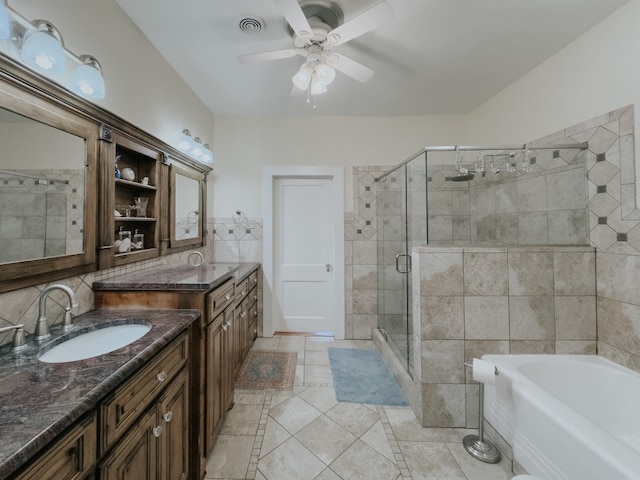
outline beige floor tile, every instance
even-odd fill
[[[299,442],[294,438],[290,438],[289,440],[261,459],[258,464],[258,468],[267,480],[312,480],[325,469],[325,465]]]
[[[295,396],[271,409],[269,413],[271,417],[292,434],[296,433],[321,415],[321,412],[303,400]]]
[[[305,366],[301,364],[297,364],[299,365],[296,365],[296,369],[295,373],[294,382],[296,384],[303,384],[304,380]]]
[[[307,350],[326,350],[332,346],[333,337],[306,337],[305,348]]]
[[[332,462],[350,446],[356,441],[356,437],[327,417],[323,415],[318,418],[308,425],[294,436],[299,441],[322,461],[328,465]]]
[[[358,440],[339,457],[338,459],[330,465],[331,469],[343,479],[356,480],[396,480],[400,474],[400,471],[396,465],[384,457],[360,440]]]
[[[469,454],[461,443],[448,443],[446,445],[458,464],[469,480],[510,480],[513,475],[511,471],[510,461],[503,457],[498,464],[492,464],[484,463],[476,459]]]
[[[379,453],[385,456],[386,458],[395,463],[395,458],[388,439],[381,421],[376,422],[370,429],[361,436],[360,439]]]
[[[233,408],[228,413],[220,433],[224,435],[250,435],[255,436],[257,431],[259,421],[262,409],[262,405],[251,405],[235,404]]]
[[[291,434],[283,427],[274,420],[275,419],[268,417],[260,453],[260,458],[264,457],[291,437]]]
[[[288,351],[305,351],[305,337],[299,336],[281,336],[279,344],[278,349]]]
[[[304,365],[304,383],[314,383],[329,384],[333,384],[333,378],[330,366],[316,365]]]
[[[326,468],[321,474],[317,476],[314,480],[342,480],[338,475],[329,468]]]
[[[474,430],[451,428],[425,428],[421,426],[410,407],[384,407],[390,424],[397,440],[425,442],[461,442],[463,437],[468,434],[478,432]]]
[[[335,391],[333,387],[309,387],[308,389],[300,393],[299,397],[303,399],[320,411],[324,413],[338,404],[338,400],[337,402]]]
[[[212,453],[207,461],[206,468],[206,477],[209,479],[244,479],[249,462],[254,441],[254,436],[224,435],[220,434],[217,439]]]
[[[356,342],[352,340],[334,340],[332,343],[331,347],[334,348],[358,348]]]
[[[467,480],[467,478],[445,444],[432,442],[398,442],[399,446],[414,480]]]
[[[329,366],[329,361],[328,350],[305,350],[305,358],[304,365],[310,365]]]
[[[260,337],[255,340],[252,346],[252,350],[276,350],[279,348],[280,338],[282,338],[278,336],[273,337],[269,338]]]
[[[376,411],[371,409],[364,405],[352,403],[340,403],[326,413],[327,416],[354,435],[358,437],[363,434],[377,422],[381,419]]]
[[[246,390],[234,390],[234,404],[257,405],[263,405],[266,393],[267,392],[262,391]]]

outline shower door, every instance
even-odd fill
[[[426,243],[426,180],[424,160],[419,159],[402,167],[388,175],[385,180],[378,183],[377,198],[378,241],[378,326],[397,357],[403,364],[409,374],[413,376],[413,314],[412,310],[411,251],[413,246]]]

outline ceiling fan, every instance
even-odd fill
[[[237,61],[241,64],[248,64],[288,58],[299,55],[307,59],[292,78],[293,86],[292,95],[307,94],[316,95],[326,92],[329,84],[334,80],[336,70],[363,83],[369,80],[374,74],[373,70],[341,54],[334,52],[333,48],[343,44],[374,29],[391,16],[392,11],[390,4],[384,0],[345,23],[341,7],[331,1],[315,0],[300,5],[297,0],[274,0],[282,10],[293,38],[293,48],[238,56]]]

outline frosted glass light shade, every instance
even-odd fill
[[[7,10],[4,4],[3,0],[0,0],[0,40],[8,39],[10,35],[10,22]]]
[[[316,75],[314,75],[311,81],[310,90],[311,95],[316,95],[321,94],[327,92],[326,84],[325,84],[323,80]]]
[[[192,147],[190,152],[189,153],[191,156],[197,160],[201,160],[202,154],[203,156],[204,151],[203,147],[199,140],[199,137],[196,137],[196,138],[192,140]]]
[[[203,149],[203,153],[200,159],[200,161],[204,163],[211,164],[213,163],[213,155],[208,145],[206,144],[205,144]]]
[[[336,74],[335,70],[331,67],[324,64],[320,64],[316,67],[315,72],[318,78],[323,82],[326,87],[331,84],[335,78]]]
[[[98,67],[91,63],[85,63],[77,68],[71,80],[71,89],[76,93],[87,98],[96,99],[101,99],[105,97],[105,82]]]
[[[21,57],[24,62],[33,68],[42,72],[59,74],[64,73],[66,66],[66,60],[64,50],[60,40],[54,36],[55,29],[49,24],[44,24],[44,28],[38,25],[39,30],[35,31],[30,31],[25,34],[21,51]]]
[[[189,153],[192,148],[192,142],[193,142],[190,131],[187,129],[183,129],[181,136],[178,141],[177,145],[177,149],[185,153]]]
[[[306,64],[301,67],[297,73],[293,76],[292,81],[295,87],[301,90],[305,90],[308,88],[311,81],[313,70]]]

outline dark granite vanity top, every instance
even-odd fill
[[[59,329],[52,329],[53,338],[45,344],[38,344],[30,338],[26,350],[14,354],[8,345],[0,348],[0,478],[4,478],[21,465],[86,413],[94,408],[100,399],[134,372],[199,317],[198,310],[145,310],[105,309],[91,311],[74,318],[75,329],[67,335],[95,329],[98,325],[120,319],[124,323],[150,323],[151,329],[145,336],[126,346],[110,353],[89,359],[65,363],[43,363],[36,358],[39,349],[60,337]]]
[[[259,267],[260,263],[218,263],[208,264],[204,263],[200,266],[184,265],[151,268],[147,270],[118,276],[110,279],[93,282],[93,288],[97,290],[114,290],[131,289],[154,290],[170,290],[174,289],[191,290],[207,290],[212,289],[220,285],[230,278],[235,277],[236,282],[241,282],[253,271]]]

